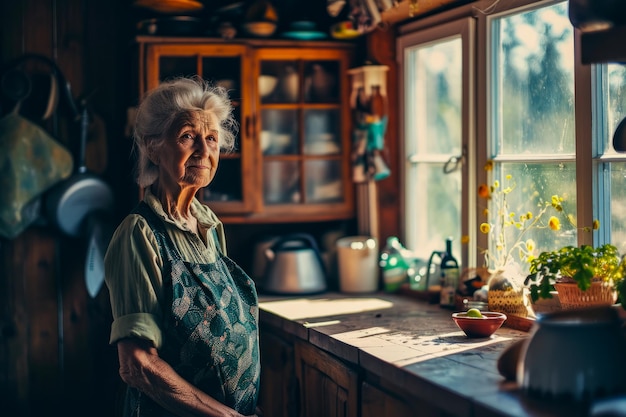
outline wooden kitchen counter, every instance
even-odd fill
[[[468,339],[451,318],[451,311],[399,294],[380,293],[361,295],[349,295],[335,292],[312,296],[260,296],[260,319],[262,325],[269,325],[327,352],[357,369],[365,382],[371,381],[377,385],[399,391],[401,396],[410,396],[422,402],[430,403],[444,415],[459,416],[568,416],[589,414],[579,407],[530,399],[522,393],[515,382],[507,381],[497,371],[497,360],[505,348],[517,340],[528,337],[528,333],[504,325],[490,338]]]

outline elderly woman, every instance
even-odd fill
[[[194,197],[199,189],[208,185],[215,176],[221,149],[233,149],[236,124],[232,115],[232,107],[224,89],[211,86],[198,79],[179,78],[162,84],[147,94],[138,109],[134,136],[137,155],[137,182],[144,191],[143,201],[120,223],[111,240],[105,259],[105,276],[110,295],[113,317],[110,342],[117,345],[121,378],[128,385],[124,406],[124,416],[238,416],[256,414],[260,371],[258,336],[258,302],[254,283],[243,270],[227,257],[223,225],[212,211]]]

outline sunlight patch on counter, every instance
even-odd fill
[[[388,301],[376,298],[356,298],[334,299],[310,299],[301,298],[287,300],[263,302],[258,305],[264,310],[286,318],[292,320],[297,320],[339,315],[352,314],[391,308],[394,304]]]
[[[373,327],[337,334],[333,334],[333,338],[354,346],[366,353],[400,367],[440,357],[456,354],[481,347],[512,340],[511,338],[495,334],[490,338],[473,339],[467,338],[462,331],[457,331],[439,334],[426,334],[420,335],[419,331],[407,333],[381,327]]]

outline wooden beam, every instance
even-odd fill
[[[438,10],[457,3],[460,4],[469,2],[466,0],[416,0],[417,6],[416,10],[411,17],[410,13],[410,6],[411,0],[402,0],[397,6],[382,13],[381,14],[383,22],[392,25],[423,16],[435,10]]]

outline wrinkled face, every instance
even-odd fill
[[[159,178],[162,185],[166,187],[181,188],[194,188],[198,189],[207,186],[213,179],[217,169],[219,157],[219,122],[216,116],[210,112],[197,112],[180,118],[175,122],[168,133],[164,143],[157,156],[160,174]]]

